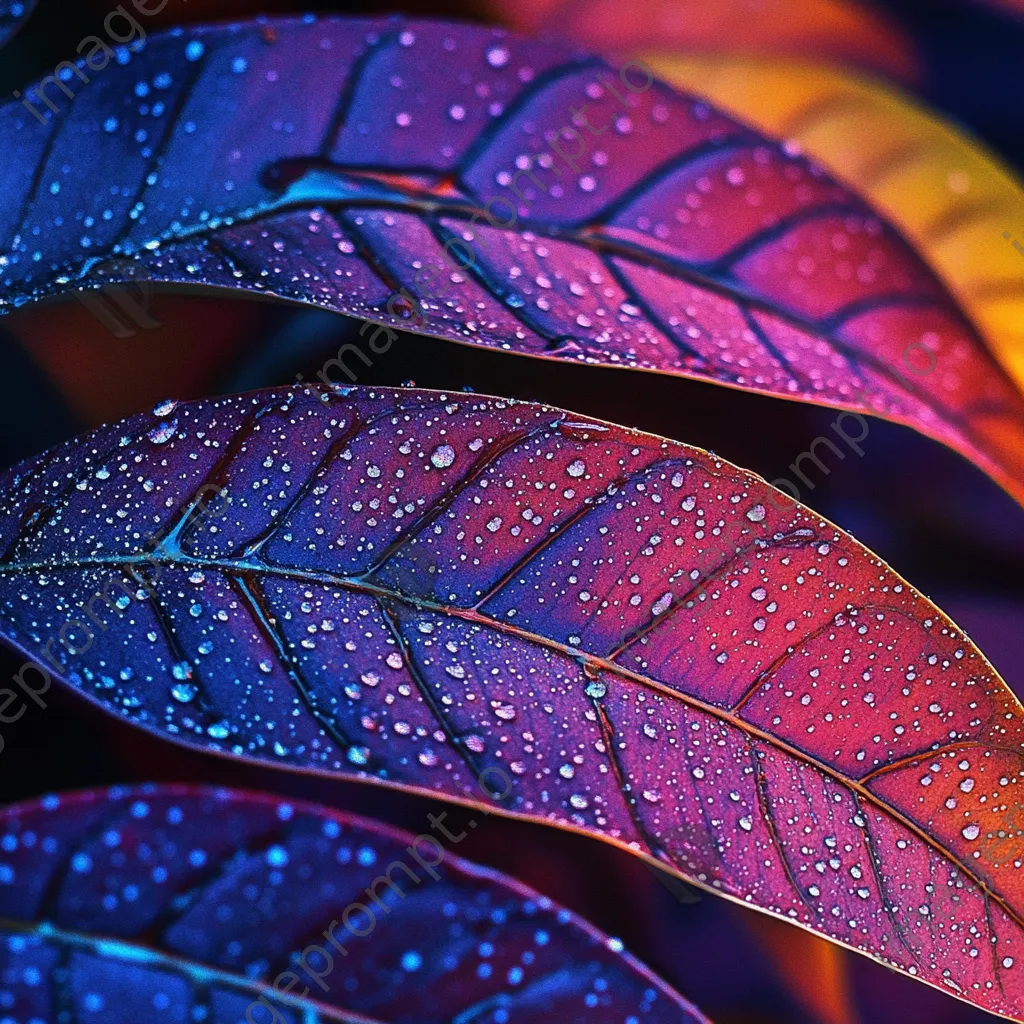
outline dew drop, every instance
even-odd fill
[[[511,57],[507,47],[499,45],[494,45],[487,50],[486,55],[487,63],[494,68],[500,68],[505,66]]]
[[[167,399],[156,404],[152,410],[154,415],[159,417],[163,417],[168,415],[176,409],[179,403],[175,400]]]
[[[448,468],[454,463],[456,455],[454,448],[450,445],[446,444],[437,447],[431,455],[430,458],[432,465],[439,469]]]
[[[198,692],[198,688],[195,684],[187,682],[182,682],[174,685],[171,689],[171,695],[177,701],[184,704],[192,701]]]
[[[177,419],[173,419],[160,424],[150,430],[147,434],[147,438],[155,444],[164,444],[173,438],[177,431],[178,423]]]

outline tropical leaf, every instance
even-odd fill
[[[760,941],[766,955],[775,965],[788,990],[819,1024],[859,1024],[848,966],[850,955],[840,948],[807,932],[788,929],[781,923],[764,915],[748,915],[748,924]]]
[[[867,66],[900,78],[918,78],[919,66],[914,47],[898,25],[869,4],[834,0],[640,0],[628,5],[606,0],[490,0],[488,6],[495,17],[519,31],[543,31],[568,37],[599,50],[637,50],[655,48],[673,51],[781,54],[812,56]]]
[[[0,0],[0,48],[4,45],[14,36],[31,14],[38,0]]]
[[[652,83],[636,62],[616,75],[602,60],[485,29],[394,21],[309,20],[184,30],[148,39],[145,50],[82,87],[72,106],[39,122],[18,103],[0,109],[0,139],[15,156],[0,169],[6,202],[0,220],[0,300],[6,307],[133,277],[178,285],[236,289],[318,305],[417,331],[536,356],[656,370],[892,418],[954,446],[1024,499],[1024,400],[931,271],[862,201],[805,160],[694,100]]]
[[[0,633],[107,711],[179,743],[284,767],[347,776],[482,805],[493,796],[504,813],[592,834],[672,869],[690,882],[802,925],[993,1012],[1024,1018],[1019,822],[1008,812],[1022,779],[1024,711],[985,659],[952,622],[856,541],[751,475],[697,449],[537,405],[412,390],[360,390],[321,397],[291,390],[159,407],[21,465],[0,479]],[[50,671],[27,664],[15,681],[44,700]],[[13,719],[20,701],[13,693],[0,709]]]
[[[877,81],[810,62],[691,56],[649,58],[650,67],[681,88],[700,87],[712,100],[768,132],[798,144],[833,173],[858,189],[908,237],[939,273],[980,329],[988,345],[1023,389],[1024,385],[1024,186],[993,152],[907,95]]]
[[[244,1020],[280,1024],[486,1021],[591,1023],[632,1021],[707,1024],[674,990],[587,922],[518,882],[452,855],[452,846],[467,836],[440,823],[416,838],[373,821],[259,795],[166,785],[47,797],[40,802],[9,807],[2,814],[4,850],[0,876],[0,961],[8,1020],[149,1021],[155,1008],[165,1020],[235,1024]]]

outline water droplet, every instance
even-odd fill
[[[176,418],[160,424],[150,430],[147,434],[148,439],[155,444],[162,444],[172,439],[177,432],[178,422]]]
[[[198,692],[198,688],[195,684],[188,682],[176,683],[171,689],[171,694],[174,699],[181,703],[188,703],[192,701]]]
[[[510,53],[507,47],[500,45],[494,45],[487,50],[486,55],[487,63],[494,68],[500,68],[505,66],[508,62],[510,58]]]
[[[445,444],[437,447],[431,455],[430,460],[433,466],[437,468],[448,468],[454,463],[456,455],[454,448],[451,445]]]

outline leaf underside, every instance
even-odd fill
[[[250,1020],[292,1024],[373,1024],[444,1024],[448,1022],[606,1024],[708,1024],[675,991],[585,921],[511,879],[452,856],[452,843],[419,842],[419,861],[408,851],[415,838],[369,820],[250,794],[182,787],[149,786],[55,797],[5,809],[0,820],[5,849],[0,887],[0,971],[4,977],[5,1011],[16,1020],[91,1020],[145,1021],[158,1009],[164,1019],[229,1024]]]
[[[859,198],[804,159],[696,99],[647,81],[635,65],[620,76],[603,61],[555,43],[530,41],[469,25],[308,18],[181,30],[149,38],[141,52],[74,82],[75,101],[40,122],[19,102],[0,107],[0,138],[13,158],[0,167],[0,308],[144,275],[161,284],[247,291],[320,306],[428,334],[534,356],[667,372],[789,398],[864,411],[905,423],[959,450],[1024,500],[1024,400],[939,281],[908,245]]]
[[[509,779],[502,812],[583,831],[656,860],[706,888],[796,922],[992,1011],[1019,1019],[1024,972],[1020,827],[1011,813],[1022,778],[1022,708],[975,647],[949,620],[856,541],[752,476],[697,449],[541,406],[466,395],[358,389],[328,401],[294,390],[159,407],[18,466],[0,479],[0,631],[30,657],[59,659],[64,680],[110,712],[180,743],[289,768],[338,774],[485,804],[477,779],[489,768]],[[196,504],[212,488],[225,494],[221,506]]]

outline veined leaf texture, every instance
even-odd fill
[[[650,57],[649,64],[660,76],[684,88],[697,86],[717,103],[768,132],[797,144],[841,179],[853,185],[898,226],[941,275],[981,331],[989,347],[1020,386],[1024,387],[1024,214],[1024,187],[1015,174],[981,143],[906,94],[871,78],[810,61],[681,56]]]
[[[167,1020],[267,1024],[436,1024],[464,1021],[672,1024],[708,1024],[703,1016],[611,939],[557,904],[517,882],[453,855],[468,832],[446,828],[444,815],[417,837],[359,817],[254,794],[173,786],[151,786],[46,797],[38,802],[5,808],[0,818],[4,849],[0,881],[0,940],[3,944],[5,1013],[17,1020]]]
[[[75,80],[73,105],[26,98],[0,108],[0,140],[15,157],[0,167],[0,304],[7,308],[137,275],[175,286],[241,290],[317,305],[424,333],[528,355],[671,373],[794,399],[868,412],[912,426],[964,453],[1016,496],[1024,497],[1024,399],[940,282],[897,232],[856,196],[798,154],[717,112],[705,101],[654,82],[640,61],[617,68],[561,44],[528,41],[494,30],[447,24],[310,18],[180,30],[147,39],[145,49],[83,84]]]
[[[349,776],[471,803],[494,804],[501,812],[591,834],[668,867],[705,888],[807,927],[978,1006],[1019,1020],[1024,975],[1019,804],[1024,711],[983,656],[947,617],[847,534],[749,474],[698,449],[550,408],[464,394],[356,388],[322,398],[296,389],[159,407],[20,465],[0,479],[0,631],[9,642],[113,714],[183,744],[299,770]],[[20,675],[26,690],[45,692],[49,674],[29,665]]]

